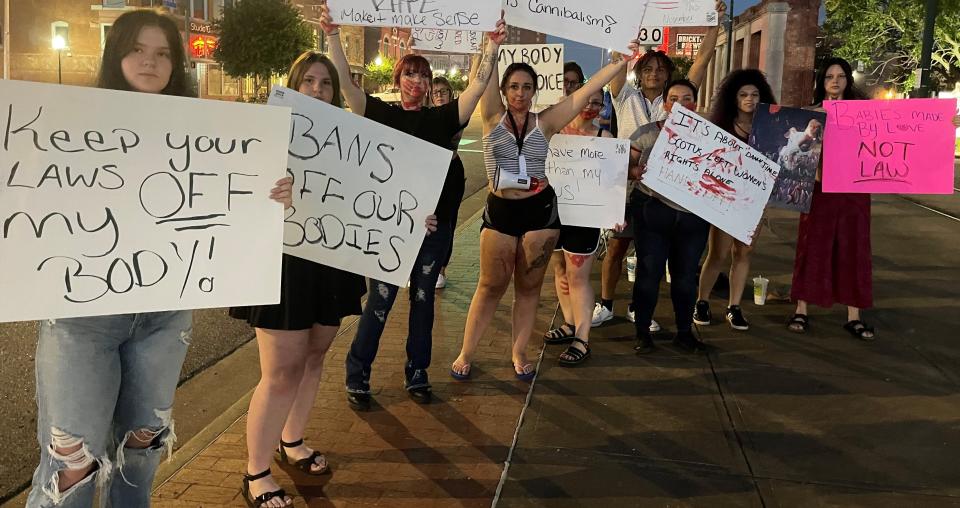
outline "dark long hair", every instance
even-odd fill
[[[825,84],[826,74],[829,68],[834,65],[840,66],[844,72],[847,80],[846,87],[842,94],[842,99],[847,100],[858,99],[862,99],[863,95],[854,85],[854,79],[851,65],[845,59],[838,57],[832,57],[825,60],[822,64],[816,76],[816,83],[813,104],[820,104],[825,100],[826,96]]]
[[[585,76],[583,71],[581,67],[578,63],[571,61],[564,63],[563,71],[563,75],[570,72],[577,74],[579,82],[582,84],[585,82]]]
[[[501,92],[505,89],[512,75],[517,72],[525,72],[530,76],[535,90],[537,89],[538,80],[538,76],[533,67],[526,63],[522,62],[516,62],[509,65],[504,72],[500,85]]]
[[[772,90],[763,73],[757,69],[739,69],[730,73],[719,85],[715,102],[711,112],[711,121],[718,126],[731,133],[735,133],[734,124],[738,114],[737,96],[740,89],[745,86],[752,85],[758,89],[760,97],[760,102],[770,104],[778,104]]]
[[[172,19],[155,11],[146,9],[127,12],[117,18],[111,27],[106,38],[97,86],[100,88],[129,91],[133,90],[123,75],[121,61],[134,50],[141,30],[145,27],[157,27],[164,33],[169,47],[172,66],[171,76],[167,85],[160,93],[165,95],[186,96],[194,96],[192,88],[187,81],[185,61],[184,45],[176,24]]]
[[[294,90],[298,90],[308,69],[315,63],[320,63],[326,67],[330,76],[334,92],[331,104],[339,108],[343,108],[343,100],[340,85],[340,79],[335,67],[331,60],[326,56],[321,53],[308,50],[301,54],[293,63],[290,69],[286,87]]]

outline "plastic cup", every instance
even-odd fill
[[[753,278],[754,286],[754,303],[757,305],[765,305],[767,295],[769,280],[761,276]]]
[[[636,268],[637,260],[636,256],[628,256],[626,259],[628,281],[634,282],[636,278]]]

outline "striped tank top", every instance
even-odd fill
[[[498,169],[517,175],[520,174],[519,156],[523,154],[526,164],[527,176],[546,181],[546,171],[545,162],[547,157],[549,144],[539,126],[539,116],[534,114],[536,124],[525,137],[522,144],[522,152],[519,148],[516,136],[503,125],[508,113],[505,113],[495,128],[487,135],[483,139],[484,162],[488,180],[494,183]]]

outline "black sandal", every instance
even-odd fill
[[[566,367],[572,367],[580,365],[591,356],[591,351],[588,343],[579,338],[573,338],[572,342],[578,342],[584,345],[586,351],[582,351],[571,344],[561,355],[559,359],[559,365]],[[564,355],[573,358],[569,360],[564,358]]]
[[[871,341],[875,340],[875,333],[874,328],[859,320],[852,320],[843,325],[843,328],[856,338],[865,341]]]
[[[247,505],[251,508],[259,508],[265,503],[275,498],[284,498],[285,503],[285,507],[293,506],[292,500],[287,501],[287,496],[284,490],[280,489],[262,494],[254,498],[251,497],[250,488],[250,483],[261,479],[271,475],[271,471],[269,468],[255,475],[244,474],[243,481],[242,493]]]
[[[787,326],[789,331],[800,334],[806,333],[809,328],[809,317],[805,314],[801,314],[797,313],[792,316],[788,322]],[[799,329],[796,327],[793,325],[799,325]]]
[[[315,450],[309,457],[295,461],[292,465],[298,469],[310,475],[316,476],[326,474],[330,472],[329,464],[327,462],[325,456],[321,453]],[[296,441],[288,443],[281,440],[278,449],[281,460],[287,464],[291,463],[285,451],[285,448],[295,448],[303,445],[303,438]],[[322,468],[314,471],[313,466],[321,466],[315,462],[317,458],[323,458],[324,463]]]
[[[565,323],[557,328],[550,330],[544,334],[544,343],[552,345],[555,344],[567,344],[573,342],[576,333],[574,326],[567,323]]]

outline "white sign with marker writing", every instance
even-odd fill
[[[563,225],[603,228],[611,228],[615,225],[624,222],[625,202],[629,156],[629,141],[624,139],[591,137],[572,135],[556,135],[551,138],[546,166],[546,174],[551,185],[556,191],[561,221]]]
[[[284,253],[400,286],[408,280],[425,235],[425,220],[436,208],[452,155],[451,151],[283,87],[274,87],[268,103],[293,108],[288,168],[294,179],[293,207],[287,212],[284,230]]]
[[[422,28],[414,28],[411,35],[413,49],[444,52],[449,53],[473,54],[482,52],[483,38],[483,32],[477,31],[430,29]]]
[[[751,244],[780,169],[778,165],[736,137],[678,104],[674,105],[650,154],[642,181],[645,185],[746,244]]]
[[[269,199],[270,190],[284,174],[290,114],[286,108],[4,80],[0,84],[0,261],[0,322],[277,303],[280,299],[283,206]]]
[[[500,17],[502,0],[390,0],[327,0],[334,24],[388,27],[433,28],[448,30],[492,31]]]
[[[626,53],[630,42],[635,39],[647,0],[624,1],[619,0],[505,0],[505,19],[508,25],[553,35],[602,48],[610,48]]]
[[[668,26],[672,27],[691,26],[714,26],[719,23],[718,14],[715,8],[715,0],[657,0],[648,2],[646,11],[643,16],[643,22],[645,26]]]
[[[537,105],[552,105],[558,103],[563,96],[564,45],[560,44],[532,44],[530,45],[501,45],[499,51],[498,72],[499,70],[498,83],[502,81],[505,71],[510,64],[518,62],[526,63],[532,66],[537,73],[537,94],[535,98]]]

